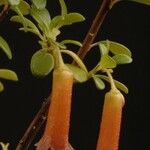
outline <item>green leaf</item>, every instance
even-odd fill
[[[63,16],[67,14],[67,8],[64,0],[59,0],[59,1],[61,8],[61,15]]]
[[[88,72],[86,72],[82,69],[74,65],[68,64],[66,64],[68,68],[72,71],[75,81],[82,83],[83,82],[87,81],[88,78],[87,73]]]
[[[10,59],[12,59],[12,54],[8,44],[7,43],[0,35],[0,49],[2,49],[8,57]]]
[[[95,75],[92,76],[96,86],[99,90],[103,90],[105,88],[105,84],[104,83],[100,78]]]
[[[71,24],[84,21],[85,19],[81,14],[77,13],[71,13],[67,14],[63,16],[57,16],[53,18],[50,24],[50,29],[55,28],[59,28],[66,25],[71,25]]]
[[[28,15],[30,11],[30,6],[26,1],[20,0],[20,2],[18,6],[18,7],[23,15]]]
[[[61,26],[67,25],[71,25],[71,24],[84,21],[85,19],[81,14],[77,13],[70,13],[68,14],[67,14],[63,17],[61,22],[60,25]]]
[[[75,60],[73,61],[77,61],[76,62],[80,68],[81,68],[86,72],[88,72],[86,67],[82,61],[79,57],[80,56],[77,56],[74,52],[67,50],[61,50],[61,52],[67,54],[73,58]]]
[[[116,80],[114,80],[115,86],[119,89],[126,93],[127,94],[128,93],[128,89],[127,86],[120,82]],[[106,80],[104,81],[110,82],[108,77],[104,75],[94,75],[100,78]]]
[[[98,70],[109,68],[115,68],[116,67],[116,63],[115,60],[111,57],[108,55],[106,54],[102,56],[100,61],[99,66],[97,69]]]
[[[0,78],[14,81],[18,81],[18,78],[15,72],[7,69],[0,69]]]
[[[31,16],[35,19],[39,26],[41,30],[45,32],[46,31],[50,28],[49,27],[51,20],[50,15],[47,9],[46,8],[44,9],[38,9],[33,6],[31,10]]]
[[[1,93],[4,89],[3,83],[1,81],[0,83],[0,91]]]
[[[148,5],[150,6],[150,0],[130,0],[136,2],[143,4]]]
[[[33,32],[38,35],[40,34],[38,29],[34,24],[33,22],[32,22],[28,19],[24,17],[24,19],[23,21],[21,17],[16,15],[16,16],[11,17],[10,21],[11,19],[11,21],[19,23],[23,25],[25,20],[26,26],[27,27],[31,29],[31,32]],[[21,29],[22,29],[22,28],[21,27]],[[26,31],[26,30],[25,29],[25,31]]]
[[[32,2],[36,7],[38,9],[42,9],[46,7],[47,0],[32,0]]]
[[[74,40],[64,40],[60,42],[61,45],[72,44],[76,45],[80,47],[82,47],[82,43],[78,41]]]
[[[101,54],[102,55],[108,54],[109,51],[105,45],[101,43],[98,44]]]
[[[131,52],[128,48],[121,44],[116,42],[110,41],[106,40],[108,41],[101,41],[101,43],[102,43],[107,47],[108,47],[109,50],[114,54],[123,54],[127,55],[131,57]]]
[[[112,57],[116,62],[118,64],[128,64],[132,62],[132,58],[127,55],[123,54],[117,54]]]
[[[12,5],[19,5],[20,1],[21,0],[8,0],[9,4]]]
[[[32,56],[31,60],[31,64],[30,66],[32,74],[37,77],[44,77],[50,73],[54,67],[54,60],[53,56],[49,53],[48,53],[45,51],[40,50],[38,51]]]
[[[0,2],[0,6],[3,5],[8,4],[8,0],[1,0]]]

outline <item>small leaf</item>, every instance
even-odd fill
[[[23,15],[28,15],[30,11],[30,6],[26,1],[20,0],[20,2],[18,6],[18,7]]]
[[[8,0],[9,4],[12,5],[19,5],[20,1],[21,0]]]
[[[46,7],[47,0],[32,0],[32,2],[36,7],[38,9],[42,9]]]
[[[51,20],[50,15],[47,9],[46,8],[44,9],[38,10],[40,9],[38,9],[33,6],[31,10],[31,15],[37,22],[41,30],[44,31],[49,29],[49,27]]]
[[[108,55],[106,55],[106,54],[102,56],[100,61],[99,66],[97,69],[98,70],[109,68],[115,68],[116,67],[116,63],[115,60]]]
[[[4,89],[3,83],[1,81],[0,83],[0,91],[1,93]]]
[[[18,78],[15,72],[7,69],[0,69],[0,78],[14,81],[18,81]]]
[[[61,15],[63,16],[67,14],[67,8],[64,0],[59,0],[59,2],[61,6]]]
[[[8,44],[7,43],[0,35],[0,49],[2,49],[8,57],[10,59],[12,59],[12,54]]]
[[[67,66],[72,72],[74,76],[75,81],[82,83],[83,82],[87,81],[88,77],[87,76],[87,72],[86,72],[82,69],[74,65],[68,64],[66,64]]]
[[[148,0],[129,0],[132,1],[137,2],[142,4],[149,5],[150,7],[150,1]]]
[[[24,19],[23,21],[21,17],[16,15],[16,16],[11,17],[10,21],[11,19],[11,21],[19,23],[23,25],[25,20],[26,26],[27,27],[33,30],[34,33],[38,35],[39,34],[39,30],[38,29],[34,24],[33,22],[32,22],[28,19],[24,17]]]
[[[103,81],[98,77],[94,75],[92,76],[96,86],[99,90],[103,90],[105,87],[105,85]]]
[[[127,94],[128,93],[128,89],[127,86],[120,82],[116,80],[114,80],[114,82],[117,88],[121,90]],[[106,80],[104,81],[110,82],[108,77],[104,75],[94,75],[100,78]]]
[[[109,51],[105,45],[101,43],[98,44],[101,54],[102,55],[108,54]]]
[[[118,64],[128,64],[132,62],[132,58],[127,55],[123,54],[117,54],[112,57],[116,62]]]
[[[82,43],[78,41],[74,40],[64,40],[60,42],[61,45],[72,44],[76,45],[80,47],[82,47]]]
[[[68,25],[72,25],[71,24],[84,21],[85,19],[81,14],[77,13],[68,13],[70,14],[66,14],[64,17],[63,19],[62,17],[62,23],[61,21],[60,26]]]
[[[101,41],[101,43],[102,43],[107,47],[108,47],[109,50],[114,54],[123,54],[127,55],[131,57],[131,52],[128,48],[123,45],[119,43],[107,40],[108,41]]]
[[[51,54],[46,52],[47,51],[38,50],[40,51],[38,51],[32,56],[31,61],[31,66],[30,64],[32,74],[37,77],[44,77],[50,73],[54,67],[54,59],[52,55]]]
[[[53,18],[50,24],[50,29],[55,28],[59,28],[66,25],[71,25],[71,24],[84,21],[85,19],[81,14],[77,13],[71,13],[67,14],[63,16],[57,16]]]
[[[74,52],[67,50],[61,50],[61,52],[67,54],[73,58],[75,60],[73,61],[77,61],[76,62],[80,68],[81,68],[86,72],[88,72],[86,67],[82,61],[79,57],[80,56],[77,56]]]

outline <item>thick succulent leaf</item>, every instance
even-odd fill
[[[78,41],[74,40],[64,40],[60,42],[61,45],[72,44],[76,45],[80,47],[82,47],[82,43]]]
[[[112,57],[116,62],[118,64],[128,64],[132,62],[132,58],[127,55],[123,54],[117,54]]]
[[[97,88],[97,89],[102,90],[105,88],[105,84],[104,83],[100,78],[95,75],[92,76],[94,81]]]
[[[68,64],[66,64],[68,68],[72,71],[74,78],[75,81],[78,82],[82,83],[83,82],[87,81],[88,77],[87,74],[88,76],[87,72],[86,72],[82,69],[74,65]]]
[[[71,13],[67,14],[63,17],[61,21],[60,26],[68,25],[72,25],[71,24],[84,21],[85,19],[81,14],[77,13]]]
[[[48,29],[51,21],[50,15],[47,9],[46,8],[44,9],[37,9],[37,8],[33,6],[31,10],[31,16],[36,20],[39,25],[39,26],[43,32],[44,30],[45,32],[45,28]]]
[[[108,47],[109,50],[114,54],[123,54],[127,55],[131,57],[131,52],[128,48],[121,44],[113,41],[107,41],[109,40],[105,41],[101,41],[101,43],[102,43],[107,47]]]
[[[97,69],[98,70],[109,68],[115,68],[116,67],[116,63],[114,59],[108,55],[107,54],[102,56],[100,61],[99,66]]]
[[[0,78],[14,81],[18,81],[18,78],[15,72],[7,69],[0,69]]]
[[[20,0],[20,2],[18,6],[18,7],[23,15],[28,15],[30,11],[30,6],[26,1]]]
[[[114,80],[115,86],[120,90],[126,93],[127,94],[128,93],[128,89],[127,86],[120,82],[116,80]],[[100,78],[106,80],[104,81],[110,82],[108,77],[104,75],[94,75]]]
[[[100,50],[101,55],[103,55],[108,54],[109,50],[108,49],[103,43],[99,43],[98,45]]]
[[[32,0],[32,2],[36,7],[38,9],[42,9],[46,7],[47,0]]]
[[[67,7],[64,0],[59,0],[59,1],[61,8],[61,15],[63,16],[67,14]]]
[[[10,59],[12,59],[12,54],[8,44],[7,43],[0,35],[0,49],[2,49],[8,57]]]
[[[20,0],[8,0],[9,4],[12,5],[18,5],[20,2]]]
[[[25,20],[26,26],[27,27],[33,30],[35,32],[33,33],[39,34],[39,30],[38,29],[33,22],[32,22],[28,19],[24,17],[24,19],[23,21],[21,17],[16,15],[16,16],[11,17],[10,21],[11,19],[11,21],[19,23],[23,25]]]
[[[150,0],[129,0],[132,1],[137,2],[142,4],[149,5],[150,7]]]
[[[0,83],[0,91],[1,93],[4,89],[3,83],[1,81]]]
[[[53,56],[49,53],[48,53],[45,51],[39,50],[41,51],[38,51],[32,56],[31,61],[31,66],[30,64],[32,74],[37,77],[44,77],[50,73],[54,67],[54,60]]]
[[[74,52],[67,50],[61,50],[61,52],[67,54],[73,58],[74,60],[78,65],[78,66],[86,72],[88,72],[86,67],[82,61],[79,57],[80,56],[77,56]]]

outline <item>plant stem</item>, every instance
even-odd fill
[[[97,33],[100,28],[107,13],[109,9],[110,3],[111,5],[111,0],[103,0],[100,7],[98,12],[94,20],[92,25],[87,34],[82,47],[78,52],[79,57],[81,57],[83,59],[88,51],[93,41],[96,36]],[[23,141],[23,143],[19,143],[17,147],[18,149],[16,150],[27,150],[31,143],[34,138],[39,130],[42,124],[44,124],[45,120],[44,120],[41,122],[38,121],[44,113],[44,116],[47,116],[47,114],[50,103],[51,98],[48,98],[45,103],[45,105],[41,107],[41,108],[37,114],[36,116],[31,123],[29,127],[25,133],[23,137],[20,141]],[[33,133],[33,129],[34,125],[38,130],[34,130],[34,132]],[[42,113],[39,113],[40,112]]]
[[[82,59],[84,59],[85,56],[90,49],[90,47],[94,40],[102,24],[105,17],[109,10],[109,7],[112,1],[113,0],[103,0],[102,4],[101,4],[98,12],[94,20],[93,21],[93,22],[84,40],[83,45],[79,50],[77,54],[78,54],[78,56]]]
[[[19,142],[16,148],[16,150],[27,150],[31,144],[33,140],[36,135],[36,134],[42,126],[46,120],[49,106],[51,101],[50,102],[51,97],[49,96],[43,104],[39,111],[38,112],[35,117],[26,131],[24,135]]]
[[[5,4],[3,7],[2,11],[0,13],[0,22],[4,21],[3,20],[7,14],[9,10],[10,6],[11,5]]]

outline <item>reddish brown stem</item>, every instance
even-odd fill
[[[4,19],[8,12],[10,7],[10,5],[6,4],[3,6],[2,12],[1,10],[0,15],[0,22]]]
[[[102,118],[100,129],[99,137],[97,142],[97,146],[96,150],[118,150],[118,145],[120,132],[121,118],[122,114],[122,110],[124,103],[124,98],[122,94],[117,89],[115,90],[111,90],[110,92],[106,93],[104,103]]]
[[[46,150],[50,149],[55,150],[73,150],[73,149],[69,143],[68,139],[70,122],[71,101],[72,92],[73,78],[73,74],[69,71],[68,70],[56,69],[53,73],[52,95],[51,100],[51,105],[50,105],[48,114],[47,121],[44,133],[41,139],[37,145],[37,150]]]

